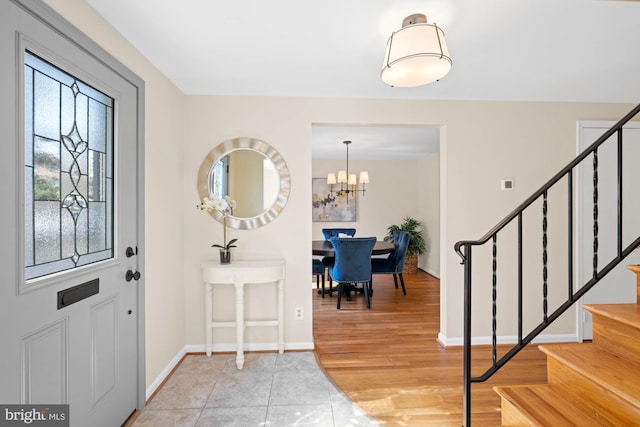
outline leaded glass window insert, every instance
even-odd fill
[[[24,187],[25,213],[25,276],[27,280],[113,258],[113,115],[114,99],[27,51],[25,55],[24,77],[25,167]]]

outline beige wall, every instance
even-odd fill
[[[441,127],[440,180],[440,210],[441,340],[454,344],[462,335],[462,266],[452,247],[457,240],[478,238],[575,156],[576,120],[618,120],[632,105],[555,103],[331,99],[183,96],[150,64],[82,2],[48,0],[54,7],[146,81],[146,183],[147,317],[147,382],[153,379],[184,344],[201,344],[204,340],[202,289],[199,267],[202,261],[216,257],[209,246],[221,238],[221,226],[193,207],[197,201],[196,174],[200,163],[212,146],[231,137],[248,136],[265,140],[282,154],[291,172],[291,197],[279,219],[257,230],[231,230],[231,236],[240,238],[234,257],[270,256],[283,258],[287,261],[286,298],[286,342],[288,348],[304,348],[312,343],[309,247],[318,230],[310,222],[311,177],[316,176],[311,160],[311,128],[313,123],[336,123],[429,125]],[[362,199],[361,210],[375,213],[385,217],[384,224],[397,222],[405,214],[420,215],[424,201],[402,213],[393,206],[405,202],[394,198],[396,192],[378,180],[372,166],[370,191],[388,191],[388,202],[369,206],[369,193]],[[477,280],[473,295],[484,304],[474,309],[474,334],[483,336],[490,334],[490,279]],[[274,306],[266,293],[263,301],[249,301],[248,314],[259,317]],[[574,333],[574,319],[570,314],[546,333],[567,334]],[[273,341],[271,332],[249,332],[246,339],[250,345]],[[515,190],[508,192],[500,191],[499,182],[506,177],[515,179]],[[540,251],[538,241],[532,241],[526,249],[534,265]],[[563,286],[565,274],[558,269],[550,271],[550,282]],[[376,225],[362,223],[362,233],[377,235],[385,232]],[[291,320],[296,305],[304,308],[304,321]],[[561,260],[563,255],[556,248],[560,239],[550,241],[552,254]],[[232,344],[234,338],[221,330],[216,339]],[[540,271],[527,270],[527,283],[539,277]],[[551,223],[550,230],[566,237],[562,226]],[[533,320],[539,311],[535,302],[527,314]],[[503,335],[513,334],[513,323],[500,330]],[[402,171],[413,179],[421,177],[416,170]],[[513,274],[513,264],[500,263],[508,274]],[[531,296],[539,292],[535,289],[526,290]]]
[[[405,217],[410,216],[422,221],[425,238],[429,252],[419,257],[419,267],[433,274],[439,275],[439,236],[440,232],[439,219],[439,155],[430,155],[420,159],[404,160],[358,161],[350,160],[349,165],[351,171],[357,172],[367,169],[371,180],[363,197],[361,193],[357,195],[357,219],[353,222],[312,222],[312,231],[313,239],[323,239],[322,228],[339,227],[352,227],[357,229],[357,237],[376,236],[379,240],[385,237],[388,227],[392,225],[400,225]],[[312,160],[312,177],[325,179],[328,172],[337,173],[338,168],[344,168],[344,160]]]
[[[419,189],[417,195],[425,239],[427,252],[419,257],[419,267],[439,278],[440,274],[440,163],[440,153],[431,155],[418,160],[418,177]]]
[[[280,150],[290,167],[292,176],[292,196],[281,218],[261,230],[236,233],[241,238],[237,256],[258,250],[286,258],[288,267],[287,294],[287,317],[293,306],[303,306],[307,313],[310,309],[310,296],[299,284],[309,282],[309,239],[321,238],[322,223],[310,223],[310,178],[326,176],[327,171],[336,169],[335,162],[318,161],[312,163],[310,156],[312,123],[341,123],[441,126],[440,183],[441,187],[440,220],[440,262],[442,313],[440,338],[450,344],[458,344],[462,334],[462,266],[453,249],[455,241],[480,237],[570,160],[575,154],[575,128],[577,119],[613,119],[621,116],[632,106],[557,103],[367,100],[286,98],[216,97],[188,97],[186,112],[193,121],[191,141],[198,141],[185,154],[185,193],[192,191],[198,162],[216,142],[240,135],[248,135],[268,141]],[[354,162],[349,165],[354,170],[369,169],[372,181],[367,194],[358,200],[358,220],[355,224],[359,235],[384,235],[384,224],[396,223],[405,215],[423,216],[416,188],[405,193],[397,191],[397,184],[375,178],[388,174],[404,178],[408,182],[418,180],[418,167],[394,166],[367,161],[365,165]],[[186,284],[188,291],[187,300],[196,303],[199,294],[197,265],[208,256],[200,229],[207,226],[186,212],[186,223],[194,227],[185,238],[198,244],[187,246]],[[491,329],[490,275],[476,280],[475,297],[486,302],[474,310],[474,335],[489,336]],[[526,252],[530,254],[527,283],[542,276],[536,260],[541,257],[537,234],[540,228],[534,223]],[[305,322],[287,322],[287,339],[294,343],[307,343],[310,339],[310,326]],[[550,224],[550,234],[562,237],[552,240],[550,251],[556,263],[562,261],[561,242],[567,233],[559,221]],[[574,314],[570,313],[548,330],[549,334],[571,335],[575,330]],[[189,338],[197,341],[202,334],[200,307],[188,312],[187,325],[194,327]],[[509,278],[515,270],[512,257],[513,249],[505,245],[501,254],[505,258],[500,267]],[[500,180],[506,177],[514,179],[516,186],[513,191],[500,191]],[[562,283],[567,274],[559,269],[551,269],[550,282]],[[503,322],[500,332],[507,336],[515,334],[515,322]],[[535,303],[527,314],[530,324],[540,317]],[[509,299],[512,293],[505,291],[500,294],[501,299]],[[485,270],[490,258],[478,270]],[[535,295],[538,290],[532,289],[527,294]],[[373,219],[373,211],[382,221]],[[483,255],[478,251],[478,264]],[[553,293],[550,306],[555,302]]]
[[[350,227],[358,229],[356,236],[363,237],[375,236],[379,239],[384,238],[390,225],[401,223],[403,217],[408,216],[418,217],[419,213],[419,207],[415,196],[419,190],[417,181],[418,165],[416,161],[361,161],[349,160],[349,170],[356,173],[362,170],[369,171],[370,182],[367,186],[364,196],[360,192],[356,197],[356,222],[312,222],[311,213],[308,218],[312,228],[313,240],[323,240],[322,228],[341,227]],[[338,169],[344,169],[344,160],[314,160],[312,166],[312,174],[314,178],[325,178],[329,172],[337,173]]]
[[[145,229],[146,273],[145,277],[146,311],[146,370],[147,386],[154,380],[183,347],[185,342],[185,313],[183,279],[183,218],[181,201],[183,146],[186,142],[182,135],[184,124],[183,109],[184,95],[138,52],[83,1],[47,0],[46,2],[145,81],[145,192],[144,196],[146,208]]]
[[[213,147],[224,140],[242,136],[260,139],[268,143],[284,157],[291,175],[291,194],[287,204],[278,218],[270,224],[253,230],[229,230],[229,238],[238,238],[237,247],[233,252],[232,259],[264,257],[286,259],[285,305],[285,339],[287,348],[312,348],[311,323],[311,295],[308,288],[311,280],[310,251],[311,234],[309,205],[311,150],[309,142],[310,122],[294,119],[302,103],[280,98],[255,98],[187,96],[185,106],[185,115],[191,119],[185,135],[190,144],[184,148],[183,179],[185,248],[184,257],[185,279],[184,283],[186,302],[189,309],[186,314],[187,344],[202,344],[204,337],[204,307],[202,303],[203,289],[200,274],[200,263],[217,256],[209,246],[221,239],[222,229],[220,224],[193,208],[193,201],[197,201],[196,176],[200,163]],[[275,293],[272,288],[262,286],[253,288],[247,302],[246,312],[249,317],[257,318],[275,313]],[[252,328],[247,330],[247,347],[257,349],[275,342],[275,328]],[[233,305],[227,302],[233,298],[233,289],[215,290],[218,301],[226,300],[226,304],[214,305],[214,311],[221,318],[233,316]],[[233,330],[214,330],[214,344],[230,344],[235,342]],[[294,307],[303,306],[304,320],[292,320]]]
[[[441,311],[441,339],[455,343],[462,335],[463,268],[458,257],[452,250],[454,243],[459,240],[478,239],[572,159],[576,153],[576,120],[618,119],[631,109],[631,105],[505,102],[448,102],[432,113],[435,119],[446,124],[446,136],[441,145],[441,176],[444,181],[445,193],[441,199],[444,205],[441,218],[444,228],[441,244],[442,306],[448,309]],[[541,320],[541,285],[542,269],[539,261],[542,257],[540,213],[537,218],[527,217],[526,222],[536,234],[525,233],[525,281],[527,286],[525,324],[530,325]],[[551,295],[549,307],[555,307],[566,285],[566,271],[562,270],[566,241],[565,216],[558,214],[550,223],[550,258],[555,266],[549,270],[549,283],[559,290]],[[482,306],[475,306],[472,320],[474,336],[491,336],[491,291],[490,260],[487,247],[484,252],[484,263],[481,268],[489,274],[474,282],[474,298],[483,302]],[[512,294],[504,289],[514,289],[516,273],[513,245],[500,248],[500,269],[511,279],[500,281],[499,299],[509,299],[510,304],[502,304],[498,320],[504,320],[504,314],[515,309]],[[575,315],[572,309],[555,325],[545,330],[545,334],[575,334]],[[501,321],[498,335],[516,336],[516,322]],[[515,190],[501,191],[500,180],[509,176],[515,180]],[[567,202],[558,197],[550,210],[555,211]],[[474,259],[474,265],[480,265],[479,257]]]

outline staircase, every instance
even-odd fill
[[[463,338],[463,426],[471,427],[471,384],[487,381],[594,287],[629,255],[640,247],[640,235],[633,241],[628,241],[629,218],[637,218],[638,212],[629,212],[622,188],[631,188],[637,184],[637,179],[623,172],[624,148],[635,141],[624,138],[625,125],[633,119],[640,120],[640,105],[638,105],[479,239],[457,241],[453,247],[464,265]],[[627,384],[640,384],[640,357],[634,355],[640,352],[640,319],[637,306],[591,306],[590,310],[594,315],[594,339],[592,344],[563,346],[551,345],[541,347],[548,356],[548,385],[540,387],[499,389],[504,401],[505,425],[545,425],[554,426],[579,425],[640,425],[639,387]],[[474,286],[486,287],[491,285],[491,364],[480,375],[472,375],[473,348],[472,344],[473,306],[479,304],[487,311],[488,300],[484,298],[473,303]],[[580,254],[574,232],[580,220],[580,212],[593,214],[593,236],[580,242],[581,246],[592,252],[592,267],[586,277],[574,278]],[[600,251],[600,227],[608,221],[600,222],[600,210],[609,210],[616,213],[616,251],[605,255]],[[499,357],[498,342],[500,326],[504,324],[517,331],[515,343]],[[537,235],[541,244],[541,275],[535,275],[527,262],[539,246],[531,237]],[[579,182],[592,181],[592,197],[581,198],[574,195],[576,177]],[[542,310],[537,325],[526,318],[525,312],[541,302]],[[566,251],[566,265],[550,264],[550,253]],[[501,268],[505,252],[516,259],[509,269]],[[473,249],[481,250],[479,259],[482,270],[473,268]],[[566,275],[568,281],[549,280],[549,271]],[[551,292],[562,292],[565,284],[567,295],[563,303],[559,296],[551,297]],[[615,171],[615,180],[599,179],[607,176],[606,170]],[[537,291],[541,297],[537,302],[525,294]],[[504,295],[505,285],[514,298],[510,301]],[[612,150],[615,156],[598,155],[604,150]],[[615,194],[615,199],[599,197],[601,193]],[[508,315],[502,308],[506,303],[499,301],[509,301]],[[544,401],[563,406],[555,410]],[[566,235],[560,231],[565,226]]]
[[[493,387],[502,398],[502,426],[640,426],[640,304],[603,304],[583,306],[593,315],[593,340],[589,343],[579,343],[544,345],[538,346],[547,356],[548,384],[527,386]],[[627,266],[637,274],[637,285],[640,289],[640,266]]]

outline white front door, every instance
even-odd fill
[[[3,278],[0,287],[0,404],[69,404],[71,426],[120,426],[140,404],[140,378],[141,314],[142,279],[136,274],[143,264],[138,254],[138,125],[137,87],[73,40],[12,1],[1,1],[0,6],[0,125],[3,134],[0,149],[0,193],[3,204],[0,210],[0,269]],[[37,11],[48,10],[36,4]]]
[[[617,256],[617,135],[613,135],[598,149],[598,207],[597,214],[598,246],[597,269],[600,270]],[[625,126],[623,133],[623,190],[622,194],[623,216],[623,234],[622,245],[623,249],[640,236],[640,194],[637,186],[640,181],[640,170],[637,166],[637,162],[640,157],[640,124],[631,122]],[[578,169],[578,257],[577,270],[579,287],[591,279],[593,272],[594,237],[593,180],[593,156],[589,156]],[[590,291],[581,300],[580,307],[584,304],[611,303],[636,303],[636,287],[634,274],[626,269],[627,264],[640,264],[640,251],[635,250],[606,276]],[[578,153],[582,152],[615,124],[615,122],[586,122],[578,122]],[[581,339],[592,339],[591,314],[581,307],[578,311],[578,334]]]

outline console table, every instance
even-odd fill
[[[284,260],[237,260],[230,264],[221,264],[215,261],[206,262],[202,264],[202,272],[205,285],[205,308],[206,354],[210,357],[212,349],[212,335],[213,328],[224,327],[236,327],[236,364],[239,370],[243,368],[244,360],[244,328],[252,326],[278,326],[278,350],[281,355],[284,351],[284,290],[285,264]],[[244,286],[249,285],[277,282],[277,320],[245,321],[244,310]],[[235,288],[235,303],[236,307],[235,316],[235,321],[213,321],[213,289],[215,285],[233,284]]]

